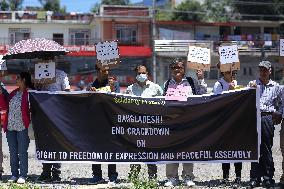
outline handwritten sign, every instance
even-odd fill
[[[96,48],[97,58],[98,60],[103,61],[115,59],[117,59],[119,58],[119,54],[117,42],[113,41],[109,42],[101,42],[97,44],[96,43]]]
[[[35,64],[35,78],[36,80],[47,79],[51,79],[55,78],[55,62],[49,62],[47,63],[39,63]]]
[[[193,46],[189,46],[188,59],[189,62],[193,62],[203,64],[210,64],[210,49],[206,48],[199,47]]]
[[[284,56],[284,39],[280,39],[280,56]]]
[[[189,46],[188,59],[187,67],[190,69],[200,69],[208,71],[210,71],[210,64],[211,60],[210,49],[208,48],[193,46]]]
[[[220,63],[223,64],[234,63],[239,62],[238,51],[238,46],[236,45],[232,45],[228,46],[220,46],[219,49]]]
[[[3,55],[0,55],[0,70],[2,71],[6,71],[7,69],[6,61],[2,59],[3,57]]]
[[[176,86],[169,86],[169,88],[168,88],[166,93],[165,100],[172,100],[183,101],[187,101],[188,94],[190,93],[191,87],[189,86],[178,85]]]

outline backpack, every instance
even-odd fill
[[[190,77],[186,77],[186,78],[192,89],[193,95],[194,95],[198,94],[196,93],[196,89],[194,84],[194,80]],[[171,79],[168,79],[165,84],[164,93],[164,97],[168,88],[169,83]]]

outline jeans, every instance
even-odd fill
[[[114,180],[117,179],[118,175],[118,173],[116,171],[116,164],[108,164],[108,176],[109,178],[113,178]],[[92,164],[92,169],[94,178],[95,177],[102,178],[102,175],[101,164]]]
[[[272,116],[262,116],[261,119],[261,135],[260,154],[259,163],[255,162],[251,163],[251,167],[250,176],[251,180],[259,180],[262,176],[266,179],[273,179],[275,169],[274,168],[274,164],[272,155],[272,151],[274,132],[274,126],[272,120]]]
[[[228,179],[229,177],[230,163],[222,163],[223,177],[224,179]],[[241,162],[237,163],[234,163],[235,168],[235,172],[236,176],[237,177],[241,178],[242,164]]]
[[[8,143],[10,155],[10,163],[12,175],[16,177],[27,177],[28,169],[28,152],[29,142],[28,129],[24,129],[23,131],[7,131],[6,135]],[[19,174],[19,170],[20,168],[20,172]]]

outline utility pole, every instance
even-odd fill
[[[156,0],[152,0],[152,59],[153,63],[152,61],[153,71],[153,82],[156,83],[157,83],[157,78],[156,69],[157,71],[156,66],[157,68],[156,61],[155,44],[156,34],[156,22],[155,18],[156,14]]]

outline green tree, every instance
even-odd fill
[[[284,12],[284,0],[269,0],[271,1],[263,0],[246,0],[245,2],[233,1],[233,5],[237,12],[241,14],[241,19],[258,20],[283,20],[284,18],[283,16]],[[245,14],[251,14],[256,16],[249,16]]]
[[[185,0],[175,8],[174,9],[173,16],[173,20],[191,21],[201,21],[204,16],[204,14],[202,6],[198,1],[192,0]]]
[[[3,11],[8,11],[9,10],[9,6],[8,2],[5,1],[7,0],[2,0],[0,3],[0,10]]]
[[[90,11],[94,13],[98,13],[99,11],[100,5],[101,4],[97,3],[95,4],[94,4],[90,10]]]
[[[204,5],[204,7],[207,13],[205,17],[203,19],[204,21],[215,22],[227,22],[233,19],[234,19],[233,12],[234,12],[234,8],[232,5],[232,1],[230,0],[218,0],[220,1],[212,0],[205,0]]]
[[[39,0],[39,1],[43,7],[44,10],[49,11],[58,12],[65,13],[66,11],[66,7],[64,6],[65,7],[60,7],[60,0]]]
[[[10,6],[10,10],[13,11],[22,10],[22,5],[24,0],[8,0],[8,2]]]

